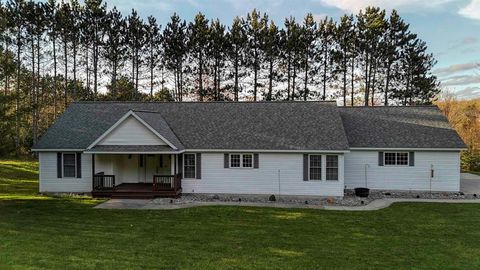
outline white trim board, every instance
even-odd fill
[[[382,148],[362,147],[351,147],[350,150],[361,151],[460,151],[467,150],[467,148]]]
[[[100,142],[118,126],[130,116],[134,117],[137,120],[158,137],[174,150],[178,150],[178,148],[176,147],[170,142],[160,134],[147,123],[137,115],[133,112],[135,111],[130,110],[123,116],[114,124],[91,144],[87,147],[87,150],[92,148]]]

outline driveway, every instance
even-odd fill
[[[468,173],[461,173],[460,191],[464,192],[466,194],[480,194],[480,176]]]

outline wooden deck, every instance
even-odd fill
[[[127,198],[137,199],[142,198],[148,199],[150,198],[165,197],[176,198],[181,195],[181,188],[176,190],[173,188],[170,189],[154,190],[153,183],[123,183],[111,189],[99,190],[92,191],[92,197]]]

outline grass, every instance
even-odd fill
[[[330,268],[366,269],[480,269],[480,204],[396,204],[386,209],[372,212],[344,212],[311,210],[241,207],[205,207],[175,210],[109,210],[92,208],[98,201],[85,197],[49,197],[37,195],[37,162],[0,161],[0,269],[274,269],[315,269]]]

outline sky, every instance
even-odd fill
[[[235,16],[244,16],[254,8],[266,13],[279,25],[283,24],[284,18],[294,15],[300,22],[307,13],[312,13],[318,19],[329,16],[337,20],[344,14],[356,13],[367,6],[378,6],[389,11],[395,8],[409,25],[410,29],[426,42],[430,51],[438,61],[433,72],[439,79],[442,89],[453,92],[460,98],[480,97],[480,0],[315,0],[156,0],[106,0],[109,8],[115,6],[125,14],[130,13],[132,8],[136,9],[143,18],[153,15],[161,25],[165,25],[174,11],[182,18],[188,21],[192,20],[196,13],[201,12],[211,19],[218,18],[225,24],[229,25]]]

